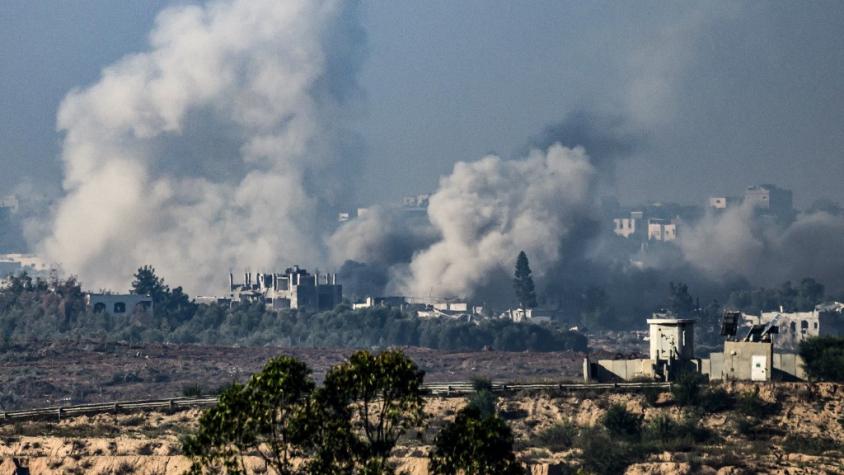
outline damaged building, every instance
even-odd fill
[[[148,295],[130,294],[96,293],[85,293],[85,299],[86,309],[91,312],[96,313],[106,313],[112,315],[120,315],[149,312],[153,312],[153,299]]]
[[[336,274],[311,274],[305,269],[294,266],[286,269],[283,273],[245,273],[243,283],[235,283],[233,274],[229,274],[230,300],[232,304],[259,302],[274,310],[293,309],[312,311],[324,311],[331,310],[342,302],[342,286],[337,283]]]

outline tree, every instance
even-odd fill
[[[334,435],[351,444],[355,464],[363,473],[372,474],[392,473],[392,468],[388,463],[388,459],[400,435],[408,429],[418,426],[424,419],[424,401],[422,394],[423,371],[419,370],[415,363],[398,350],[389,350],[375,355],[367,351],[358,351],[351,356],[348,361],[332,368],[325,377],[323,397],[323,403],[335,407],[321,410],[347,417],[347,425],[334,427]],[[349,447],[326,447],[324,441],[319,451],[335,460],[343,461]],[[336,445],[337,440],[328,440],[329,444]],[[341,454],[334,453],[338,448]],[[327,421],[335,423],[336,419]]]
[[[305,473],[294,465],[293,459],[305,456],[309,445],[309,433],[306,429],[308,399],[314,388],[308,367],[303,363],[291,357],[282,356],[269,360],[262,370],[254,374],[245,385],[233,384],[223,391],[216,406],[201,415],[198,431],[183,440],[184,453],[194,459],[189,474],[216,473],[223,469],[228,473],[247,473],[243,458],[246,453],[257,453],[278,475],[289,475]]]
[[[134,279],[132,283],[132,293],[142,295],[148,295],[152,298],[155,305],[158,305],[169,293],[169,287],[165,284],[163,279],[157,276],[154,267],[148,265],[144,265],[133,275]]]
[[[801,357],[804,361],[804,366],[807,373],[811,379],[838,382],[844,382],[844,337],[825,336],[810,338],[801,342],[798,351]]]
[[[516,461],[513,449],[513,435],[505,421],[496,414],[484,416],[477,406],[469,404],[458,413],[454,421],[445,425],[435,438],[434,446],[429,456],[429,470],[432,475],[455,475],[459,473],[466,475],[483,475],[487,474],[510,475],[525,474],[525,469]]]
[[[670,292],[669,309],[675,314],[679,316],[688,316],[694,312],[695,308],[694,300],[690,294],[687,285],[683,283],[678,283],[670,282]]]
[[[161,277],[157,276],[154,267],[146,265],[136,271],[132,285],[132,293],[143,295],[148,295],[152,298],[155,315],[166,319],[170,327],[175,327],[193,317],[197,310],[197,306],[183,290],[181,286],[171,290]]]
[[[532,277],[532,272],[530,268],[528,259],[524,251],[520,251],[516,263],[513,283],[516,296],[521,308],[533,308],[537,306],[537,302],[534,284]]]

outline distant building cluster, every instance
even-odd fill
[[[706,375],[710,380],[733,381],[805,380],[807,376],[800,356],[796,352],[801,342],[813,336],[844,336],[844,303],[835,302],[819,305],[811,312],[763,312],[757,316],[726,310],[722,316],[721,335],[725,338],[723,351],[710,353],[708,358],[699,358],[694,352],[694,319],[681,318],[665,313],[655,313],[647,322],[649,326],[648,340],[650,348],[649,358],[631,358],[593,361],[584,359],[584,377],[586,381],[626,381],[643,379],[672,381],[684,373],[692,372]]]
[[[322,311],[331,310],[342,302],[342,286],[336,282],[336,274],[311,274],[305,269],[294,266],[286,269],[283,273],[245,273],[243,282],[235,283],[233,274],[229,274],[229,296],[227,300],[232,304],[247,303],[263,303],[269,308],[277,310],[284,309],[299,309],[313,311]]]
[[[659,241],[668,242],[677,240],[683,225],[694,221],[702,215],[704,210],[698,207],[656,203],[642,207],[625,210],[623,215],[617,214],[612,218],[614,234],[623,238],[640,241]],[[720,195],[708,197],[707,207],[711,210],[722,211],[745,204],[750,205],[758,214],[771,216],[782,222],[788,222],[795,217],[792,192],[771,184],[749,186],[742,197]]]

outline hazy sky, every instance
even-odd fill
[[[823,195],[844,203],[844,2],[620,2],[382,1],[364,3],[362,19],[368,38],[368,55],[360,79],[365,92],[357,128],[366,146],[362,170],[356,170],[361,204],[434,189],[439,176],[448,173],[456,160],[473,160],[491,151],[509,157],[544,129],[578,111],[615,118],[632,134],[643,137],[634,154],[618,166],[618,194],[623,201],[664,200],[699,203],[710,193],[739,193],[748,184],[771,181],[793,189],[799,207]],[[0,194],[24,180],[58,186],[62,175],[59,157],[61,137],[55,130],[57,105],[69,90],[95,82],[101,69],[125,55],[146,49],[146,36],[159,9],[173,2],[98,0],[57,1],[4,0],[0,8]]]

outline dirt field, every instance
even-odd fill
[[[346,358],[354,350],[208,347],[191,345],[149,345],[131,346],[123,344],[73,343],[62,342],[39,346],[10,348],[0,354],[0,379],[4,384],[0,391],[0,402],[6,410],[65,404],[133,399],[152,399],[181,396],[186,388],[197,386],[205,393],[212,393],[220,387],[233,381],[243,381],[273,356],[287,354],[302,359],[312,368],[316,379],[320,380],[328,368]],[[538,353],[477,352],[471,353],[443,352],[418,348],[405,348],[406,353],[426,372],[426,382],[466,381],[475,375],[510,382],[580,380],[583,354],[574,352]]]

